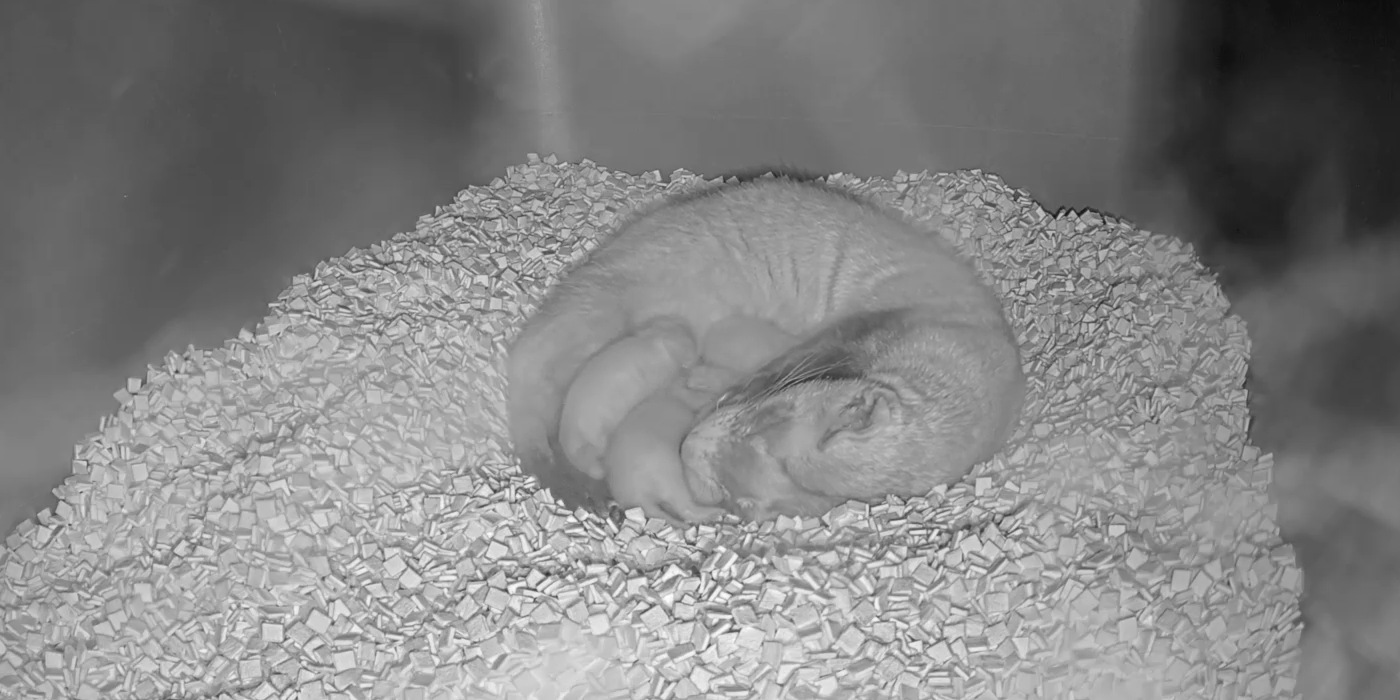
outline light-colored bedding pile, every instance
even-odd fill
[[[951,236],[998,288],[1022,337],[1032,387],[1024,425],[1006,452],[957,485],[927,499],[840,508],[824,519],[672,530],[669,526],[565,513],[517,471],[505,436],[502,367],[506,342],[549,284],[631,204],[704,182],[685,171],[664,179],[533,158],[486,187],[468,189],[405,235],[325,263],[284,291],[261,326],[218,349],[174,355],[117,394],[123,407],[83,444],[58,508],[12,534],[0,559],[0,697],[31,698],[857,698],[1286,698],[1293,695],[1301,576],[1289,548],[1281,546],[1266,495],[1272,460],[1246,443],[1244,375],[1249,348],[1242,324],[1187,247],[1095,214],[1050,216],[1023,192],[979,171],[875,179],[831,178],[922,218],[946,215]]]

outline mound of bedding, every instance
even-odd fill
[[[843,506],[822,518],[676,528],[630,513],[618,520],[563,510],[512,462],[505,428],[503,362],[508,341],[551,283],[635,203],[707,183],[692,173],[634,175],[535,157],[485,187],[471,188],[393,240],[325,262],[283,292],[262,324],[219,347],[173,354],[116,393],[122,407],[77,448],[73,475],[57,490],[62,503],[9,536],[0,562],[0,697],[65,699],[318,698],[1293,698],[1302,578],[1290,548],[1281,544],[1267,493],[1273,461],[1246,442],[1246,330],[1188,246],[1094,213],[1050,215],[1026,194],[981,171],[830,179],[927,221],[936,220],[1003,296],[1022,341],[1031,388],[1024,422],[1008,449],[960,483],[920,498]]]

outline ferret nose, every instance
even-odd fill
[[[716,506],[722,503],[725,494],[718,483],[714,467],[715,454],[702,438],[697,438],[693,435],[688,435],[683,441],[681,447],[682,463],[686,486],[698,504],[708,506]]]
[[[680,450],[681,458],[683,464],[687,465],[704,463],[705,455],[704,449],[699,440],[694,439],[693,433],[688,435],[683,439]]]

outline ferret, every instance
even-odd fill
[[[511,440],[522,467],[566,505],[602,508],[610,497],[606,482],[571,463],[560,443],[560,417],[573,380],[596,354],[659,318],[677,320],[702,340],[717,323],[736,318],[761,319],[797,342],[724,391],[677,444],[690,503],[671,504],[684,521],[716,507],[753,520],[785,515],[817,515],[844,501],[920,495],[958,479],[1002,448],[1019,418],[1026,390],[1017,344],[998,297],[936,232],[917,227],[895,212],[831,185],[780,178],[762,178],[665,199],[625,217],[611,236],[552,288],[510,347],[508,359],[508,414]]]

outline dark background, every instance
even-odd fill
[[[1385,1],[1347,2],[1185,0],[1151,5],[1151,23],[1161,29],[1146,40],[1134,176],[1151,191],[1174,190],[1179,232],[1196,241],[1249,327],[1254,346],[1250,382],[1254,440],[1278,457],[1275,486],[1285,536],[1294,544],[1305,574],[1305,697],[1379,699],[1400,697],[1400,445],[1396,437],[1400,421],[1400,287],[1394,280],[1400,272],[1400,130],[1400,3]]]
[[[47,492],[67,474],[69,447],[113,408],[111,393],[170,349],[216,346],[256,320],[293,275],[324,259],[412,228],[416,217],[524,156],[497,151],[483,133],[501,119],[503,102],[497,94],[498,19],[488,4],[399,2],[393,14],[349,10],[333,2],[137,0],[128,2],[0,0],[0,386],[0,527],[6,531],[53,500]]]

